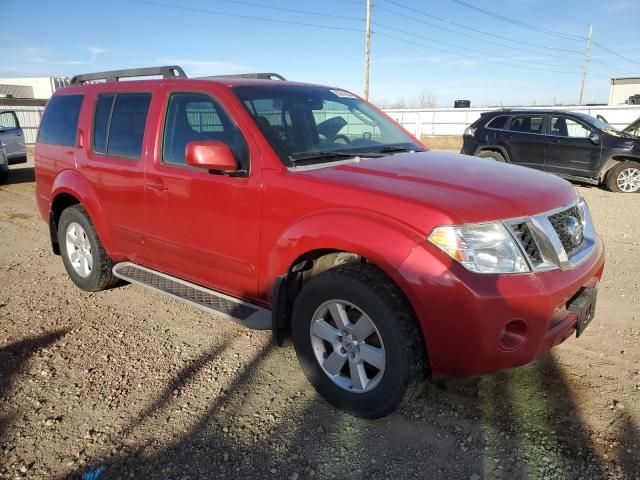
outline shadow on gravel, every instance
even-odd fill
[[[630,417],[627,417],[625,422],[618,436],[619,450],[618,460],[624,479],[635,479],[640,478],[640,458],[638,452],[640,452],[640,429]]]
[[[29,338],[4,346],[0,348],[0,398],[4,398],[9,397],[15,378],[23,371],[29,359],[40,349],[49,346],[66,334],[68,330],[59,330],[43,335]],[[0,417],[0,440],[4,439],[4,433],[9,424],[10,420],[8,417]]]
[[[113,456],[90,461],[93,467],[106,466],[101,480],[129,477],[142,478],[309,478],[385,479],[390,478],[481,478],[502,479],[525,478],[604,478],[608,474],[600,465],[586,428],[580,420],[572,391],[565,382],[564,375],[551,355],[531,366],[475,380],[443,391],[429,386],[418,400],[402,412],[374,421],[358,419],[336,410],[312,393],[289,353],[279,353],[267,344],[225,390],[188,424],[186,431],[169,441],[160,441],[144,422],[177,405],[172,393],[192,380],[211,361],[226,354],[226,344],[210,349],[180,371],[155,402],[132,421],[129,432],[143,432],[144,439],[129,434],[130,445]],[[633,426],[624,431],[622,442],[637,443],[637,429]],[[629,455],[622,463],[626,471],[632,472],[634,458]],[[69,473],[70,478],[78,478],[81,472]]]
[[[34,167],[22,167],[20,168],[10,168],[9,171],[8,177],[3,185],[17,184],[26,183],[31,183],[35,182],[35,172]]]

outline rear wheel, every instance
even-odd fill
[[[400,405],[409,401],[419,389],[424,378],[425,356],[422,341],[412,309],[396,285],[381,271],[372,265],[360,264],[348,264],[331,269],[310,280],[304,287],[297,298],[293,309],[292,337],[296,352],[304,373],[317,391],[333,405],[363,418],[379,418],[392,412]]]
[[[505,162],[505,158],[504,157],[501,153],[494,151],[486,150],[484,150],[477,153],[476,156],[480,158],[487,158],[496,161],[501,162]]]
[[[97,291],[107,289],[116,285],[120,282],[112,273],[113,262],[106,253],[91,221],[85,209],[80,205],[73,205],[62,212],[58,225],[58,241],[63,262],[67,272],[74,283],[80,288],[87,291]]]
[[[1,184],[5,183],[8,177],[8,173],[9,173],[8,167],[2,168],[2,166],[0,166],[0,184]]]
[[[640,163],[632,161],[624,161],[611,168],[607,174],[605,183],[607,187],[607,189],[613,192],[632,193],[640,191]]]

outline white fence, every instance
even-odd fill
[[[501,109],[499,108],[440,108],[436,109],[388,109],[384,111],[420,139],[422,135],[430,136],[461,135],[465,128],[479,118],[481,113]],[[616,128],[623,128],[636,119],[640,117],[640,106],[563,106],[561,107],[519,107],[530,109],[542,109],[567,110],[585,113],[594,116],[600,115]],[[0,110],[15,110],[25,134],[25,144],[35,144],[38,128],[44,107],[40,106],[0,106]]]
[[[8,110],[15,111],[22,129],[24,133],[25,143],[29,145],[34,144],[36,140],[38,127],[44,110],[44,106],[16,106],[0,105],[0,112]]]
[[[482,113],[496,110],[500,110],[500,106],[496,108],[457,108],[415,109],[385,109],[386,113],[417,137],[425,136],[462,135],[465,128],[479,118]],[[613,126],[620,129],[625,127],[640,116],[640,106],[555,106],[553,107],[512,107],[523,109],[542,110],[547,109],[572,111],[584,113],[594,116],[601,115]]]

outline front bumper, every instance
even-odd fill
[[[483,275],[472,273],[426,242],[415,249],[403,263],[399,270],[405,291],[416,312],[421,325],[428,354],[431,372],[434,377],[452,377],[481,375],[527,364],[540,357],[575,333],[578,319],[576,313],[569,310],[569,305],[584,288],[597,288],[604,269],[604,249],[601,239],[596,236],[596,248],[586,260],[573,269],[509,275]],[[508,324],[523,326],[516,333],[522,337],[522,343],[505,342],[505,332],[509,330]]]

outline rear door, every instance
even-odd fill
[[[118,253],[134,261],[144,262],[142,233],[144,225],[144,158],[146,151],[143,147],[145,140],[145,127],[152,93],[139,91],[106,92],[92,97],[90,108],[91,120],[84,123],[91,126],[90,139],[83,150],[84,158],[80,160],[82,173],[89,181],[96,191],[102,211],[112,231]]]
[[[185,91],[181,89],[166,88],[163,93],[161,121],[156,143],[156,154],[152,161],[147,162],[145,180],[145,195],[147,218],[146,240],[147,248],[154,253],[153,267],[163,272],[239,297],[255,298],[258,290],[258,270],[260,239],[261,189],[260,153],[250,136],[236,121],[232,112],[222,100],[225,93],[212,86],[205,91]],[[228,144],[239,164],[248,173],[237,176],[214,174],[204,169],[192,167],[186,164],[185,147],[190,141],[215,140]]]
[[[601,145],[594,144],[589,138],[593,132],[589,126],[572,117],[564,115],[551,115],[549,126],[549,143],[546,150],[545,159],[545,169],[550,172],[560,174],[584,177],[590,177],[596,172],[601,153]]]
[[[511,163],[538,169],[544,169],[545,151],[545,146],[547,139],[545,135],[545,130],[546,114],[522,114],[512,116],[508,129],[500,132],[500,136],[504,145],[508,152]]]
[[[0,113],[0,141],[6,145],[7,156],[10,164],[14,160],[19,161],[26,160],[25,155],[26,155],[23,134],[17,117],[14,111],[5,111]]]

